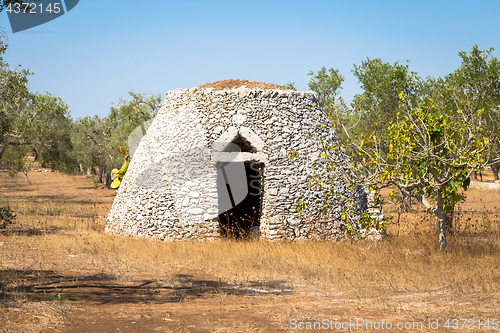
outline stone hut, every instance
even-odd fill
[[[322,213],[325,190],[309,190],[308,182],[312,173],[311,166],[321,152],[319,141],[336,141],[337,137],[318,101],[317,93],[288,90],[284,87],[250,81],[226,80],[187,89],[178,89],[167,92],[163,105],[136,149],[126,174],[121,184],[106,222],[106,231],[123,235],[168,240],[193,239],[211,239],[227,236],[243,237],[251,235],[270,240],[335,239],[344,238],[344,227],[341,222],[339,205],[331,202],[325,214]],[[307,209],[299,214],[296,207],[298,198],[307,201]],[[349,188],[340,179],[335,184],[342,193],[349,194]],[[364,204],[363,195],[355,197],[361,211]],[[350,164],[339,155],[338,163],[345,168]],[[296,156],[291,158],[292,150]]]

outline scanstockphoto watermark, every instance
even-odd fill
[[[21,1],[12,1],[5,7],[13,33],[29,29],[51,21],[65,14],[74,8],[78,4],[79,0],[25,0]]]
[[[316,331],[323,330],[335,331],[378,330],[394,331],[398,330],[427,331],[432,331],[441,329],[445,329],[454,331],[471,330],[475,330],[500,331],[499,320],[490,318],[480,319],[474,319],[458,318],[442,320],[438,319],[430,320],[425,322],[417,321],[400,321],[378,320],[373,320],[360,318],[341,320],[333,320],[325,318],[321,320],[305,320],[291,319],[289,329],[296,331],[305,331],[312,330]]]
[[[290,329],[299,331],[316,330],[344,331],[347,330],[351,331],[358,330],[422,330],[429,328],[422,322],[413,322],[409,321],[405,322],[402,321],[398,322],[386,321],[382,320],[378,321],[358,318],[341,321],[326,319],[326,318],[319,321],[303,321],[295,319],[290,319]]]

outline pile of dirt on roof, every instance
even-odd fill
[[[216,90],[233,89],[243,86],[252,89],[257,88],[267,90],[265,89],[287,90],[291,90],[291,89],[278,85],[269,83],[265,83],[256,81],[242,80],[237,80],[232,79],[228,80],[222,80],[204,84],[199,86],[201,88],[215,88]]]

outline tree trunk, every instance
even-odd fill
[[[80,173],[82,176],[84,173],[83,167],[81,163],[78,164]]]
[[[111,173],[106,171],[104,171],[105,176],[104,181],[104,185],[106,188],[110,188],[111,183],[112,181],[111,177]]]
[[[38,157],[38,153],[36,149],[33,149],[34,155],[35,155],[33,161],[34,162],[36,162],[37,161],[39,156]]]
[[[478,181],[477,175],[476,171],[473,171],[471,175],[472,179],[476,181]]]
[[[491,165],[491,168],[493,172],[495,182],[496,180],[500,180],[499,179],[500,163],[495,163]]]
[[[438,230],[440,250],[443,252],[447,252],[446,226],[446,221],[444,211],[443,209],[444,205],[444,201],[442,195],[443,189],[439,189],[437,195],[437,206],[435,212],[437,218],[438,226]]]
[[[7,145],[5,143],[1,143],[3,144],[0,144],[0,160],[2,159],[3,153]]]
[[[99,167],[98,168],[97,182],[99,183],[103,183],[103,168]]]

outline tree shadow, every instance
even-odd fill
[[[55,234],[66,228],[61,227],[57,227],[51,226],[52,227],[42,228],[44,229],[38,228],[14,228],[0,229],[0,235],[7,236],[37,236],[42,235]]]
[[[50,270],[19,270],[5,269],[0,271],[0,299],[7,300],[16,300],[22,299],[36,302],[37,301],[63,300],[84,301],[99,304],[153,303],[158,304],[173,302],[180,302],[184,300],[209,297],[213,295],[257,296],[263,296],[271,294],[279,295],[290,294],[290,290],[286,290],[285,281],[251,282],[245,284],[233,285],[216,278],[205,278],[191,274],[178,274],[172,279],[168,281],[162,281],[146,279],[138,281],[128,282],[119,281],[115,276],[103,274],[91,275],[66,275]],[[4,307],[9,306],[10,302],[1,302]]]
[[[189,296],[203,296],[203,294],[212,293],[222,293],[226,295],[253,296],[258,296],[272,294],[284,295],[285,294],[290,294],[289,288],[284,280],[278,280],[262,282],[250,281],[244,284],[232,284],[222,281],[222,279],[204,279],[192,274],[177,274],[173,280],[184,290],[189,290]]]

